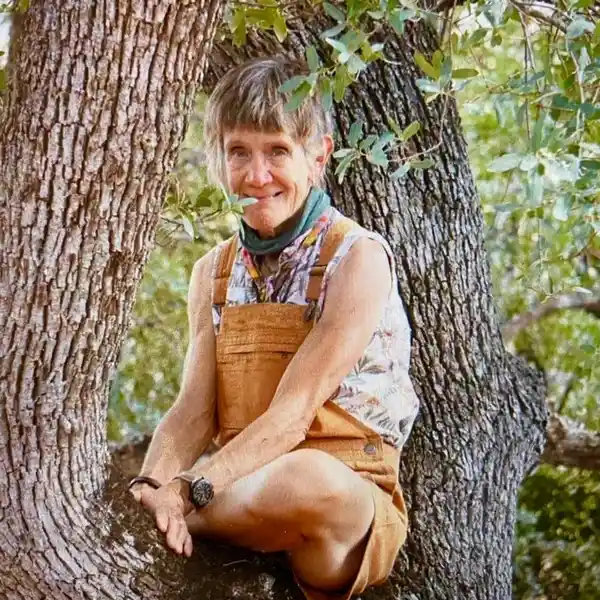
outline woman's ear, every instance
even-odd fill
[[[331,135],[324,135],[321,140],[320,144],[317,144],[314,155],[314,161],[313,165],[315,170],[315,179],[318,180],[323,176],[327,164],[334,148],[334,143]]]

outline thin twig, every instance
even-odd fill
[[[571,392],[574,388],[576,381],[574,374],[570,378],[560,399],[557,404],[556,412],[560,415],[562,414],[566,406],[567,401],[569,396]]]
[[[530,6],[514,0],[510,2],[517,10],[537,20],[553,26],[565,33],[567,28],[563,23],[552,16],[546,15],[534,9],[530,8]],[[560,12],[557,9],[556,12]]]

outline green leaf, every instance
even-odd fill
[[[501,25],[503,20],[503,16],[507,6],[506,0],[487,0],[487,2],[485,3],[483,12],[486,17],[494,27]]]
[[[441,70],[444,59],[444,53],[439,49],[438,49],[434,51],[434,52],[431,59],[431,63],[438,72],[441,73]]]
[[[273,20],[273,29],[279,42],[283,42],[287,37],[288,31],[285,19],[279,10],[275,14]]]
[[[352,148],[342,148],[333,153],[333,157],[336,158],[343,158],[349,154],[354,153],[356,151]]]
[[[403,177],[410,171],[411,167],[410,163],[407,162],[402,165],[396,170],[391,174],[391,178],[396,180],[401,178]]]
[[[231,24],[232,37],[234,45],[239,47],[245,44],[246,40],[246,30],[247,26],[246,21],[246,14],[244,10],[238,10],[234,13]]]
[[[346,20],[346,14],[339,8],[335,6],[328,2],[324,2],[323,7],[327,15],[328,15],[338,22],[342,22]]]
[[[332,83],[330,77],[322,76],[319,81],[321,97],[324,111],[328,111],[331,109],[333,102],[333,98]]]
[[[398,35],[403,35],[406,21],[415,16],[415,11],[411,9],[405,8],[400,9],[396,9],[392,11],[388,18],[391,25],[394,29]]]
[[[396,135],[400,137],[402,135],[402,131],[399,126],[397,122],[390,116],[386,114],[386,119],[388,124],[390,128]]]
[[[372,134],[369,134],[359,145],[359,149],[363,151],[365,151],[370,150],[370,149],[376,141],[377,140],[377,136]]]
[[[373,154],[377,154],[381,151],[385,150],[386,146],[390,144],[396,139],[394,134],[388,131],[383,134],[377,138],[370,151]]]
[[[439,86],[436,82],[426,79],[416,79],[417,86],[424,92],[431,93],[438,93],[441,91]]]
[[[348,140],[349,146],[355,146],[362,137],[363,135],[363,126],[362,122],[354,122],[351,126],[349,133]]]
[[[537,157],[533,154],[529,154],[524,157],[520,163],[519,167],[522,171],[527,172],[537,166],[538,162]]]
[[[533,130],[532,139],[532,150],[536,153],[542,146],[543,141],[544,125],[546,117],[546,111],[542,109],[540,111]]]
[[[349,154],[342,159],[338,165],[335,171],[335,175],[336,175],[338,179],[338,183],[342,183],[346,172],[352,162],[356,159],[357,155],[356,153],[351,153],[353,154]]]
[[[380,148],[374,148],[367,156],[367,160],[373,164],[384,167],[387,167],[389,161],[387,156],[385,152]]]
[[[423,72],[431,78],[431,79],[436,80],[440,77],[440,71],[427,61],[423,54],[415,52],[414,58],[415,62]]]
[[[258,202],[258,199],[253,197],[246,197],[236,201],[236,205],[243,209],[245,207],[254,204]]]
[[[316,50],[313,46],[309,46],[306,50],[306,55],[307,63],[311,72],[315,72],[319,70],[320,66],[320,61]]]
[[[399,137],[404,142],[408,140],[420,130],[421,126],[420,122],[414,121],[404,129],[401,133]]]
[[[365,37],[363,33],[358,33],[354,30],[348,30],[339,40],[346,46],[349,53],[353,53],[357,51],[365,41]]]
[[[279,91],[283,93],[288,93],[293,92],[302,84],[307,81],[305,76],[295,76],[285,82],[279,87]]]
[[[428,157],[421,160],[411,160],[410,162],[411,168],[418,169],[426,169],[431,167],[435,165],[435,161],[432,158]]]
[[[322,39],[334,38],[343,31],[346,27],[346,23],[339,23],[338,25],[325,31],[318,36]]]
[[[552,214],[554,218],[558,220],[563,222],[568,220],[569,216],[570,204],[567,197],[561,195],[558,199],[553,208]]]
[[[581,167],[585,169],[596,171],[600,170],[600,160],[585,159],[581,161]]]
[[[522,160],[522,156],[518,154],[512,153],[507,153],[496,159],[491,162],[487,170],[491,172],[503,172],[511,170],[519,166]]]
[[[566,38],[570,40],[579,37],[585,33],[594,31],[594,24],[588,21],[582,17],[577,17],[571,22],[567,28],[566,33]]]
[[[361,71],[367,66],[363,60],[355,54],[352,54],[349,58],[347,65],[348,71],[350,74],[355,75]]]
[[[346,45],[341,41],[328,38],[327,37],[326,42],[331,45],[334,49],[338,51],[337,61],[342,64],[345,64],[351,58],[351,53]]]
[[[311,90],[311,85],[305,81],[298,88],[293,94],[291,98],[284,107],[284,112],[290,112],[297,109],[303,102]]]
[[[541,175],[534,170],[528,181],[525,182],[526,195],[529,206],[540,206],[543,199],[544,190],[543,179]]]
[[[480,72],[476,69],[468,68],[460,68],[452,71],[452,79],[466,79],[478,76]]]
[[[345,73],[345,68],[337,68],[335,76],[333,90],[334,88],[334,97],[335,101],[340,102],[343,98],[347,87],[347,83]]]
[[[450,56],[447,56],[444,60],[441,66],[440,87],[444,87],[451,80],[452,74],[452,60]]]
[[[191,220],[187,217],[183,217],[182,219],[182,223],[184,230],[193,241],[195,239],[195,235],[194,226]]]
[[[489,30],[481,28],[474,31],[470,36],[467,41],[463,46],[463,50],[480,44],[486,36]]]

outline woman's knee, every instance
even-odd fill
[[[335,458],[321,451],[312,449],[301,449],[285,455],[272,463],[269,476],[265,481],[264,493],[259,495],[256,509],[266,511],[294,521],[301,521],[314,529],[339,526],[345,527],[347,522],[368,521],[372,520],[373,504],[368,483],[357,474]]]

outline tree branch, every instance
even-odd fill
[[[550,418],[547,430],[547,443],[541,458],[542,462],[556,466],[560,465],[565,466],[596,470],[600,470],[600,432],[588,430],[582,425],[566,417],[555,414]]]
[[[526,313],[515,316],[502,326],[502,334],[506,344],[525,328],[537,321],[551,314],[560,310],[573,309],[582,309],[599,318],[600,318],[600,295],[581,292],[557,295],[542,303],[532,310]]]

